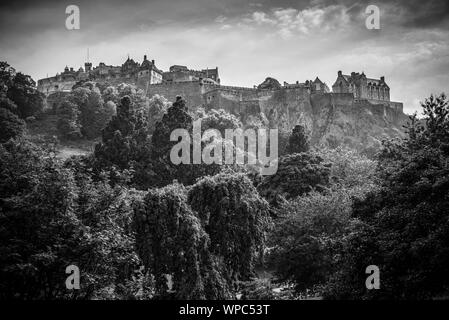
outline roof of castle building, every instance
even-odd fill
[[[360,75],[360,73],[351,73],[351,75],[348,75],[342,74],[338,76],[336,82],[335,80],[334,87],[337,83],[339,81],[337,80],[342,78],[342,79],[348,83],[352,83],[364,77],[365,77],[368,84],[380,86],[384,86],[389,88],[385,81],[381,79],[379,79],[367,78],[363,71]]]
[[[388,87],[388,85],[381,79],[377,79],[367,78],[367,81],[368,85],[384,86]]]

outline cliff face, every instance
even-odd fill
[[[402,111],[383,104],[374,104],[367,101],[358,101],[353,99],[351,95],[346,94],[325,94],[323,95],[312,95],[310,98],[312,109],[312,124],[311,128],[312,136],[312,144],[326,144],[330,145],[341,144],[347,145],[357,149],[378,148],[383,139],[404,136],[404,126],[408,118]]]
[[[402,112],[402,106],[398,107],[381,104],[375,104],[365,100],[359,101],[354,99],[352,94],[319,93],[311,94],[305,89],[300,87],[292,89],[282,89],[267,91],[258,91],[257,96],[249,100],[243,101],[237,97],[230,96],[229,92],[215,92],[214,94],[219,97],[214,104],[209,105],[210,108],[222,108],[240,117],[244,124],[251,125],[247,120],[252,119],[258,114],[262,114],[262,118],[266,118],[267,125],[271,128],[277,128],[281,131],[290,132],[296,124],[304,124],[311,134],[311,145],[346,145],[361,150],[379,147],[382,140],[386,138],[401,137],[405,134],[403,127],[408,117]]]

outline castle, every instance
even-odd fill
[[[164,72],[157,68],[155,64],[155,60],[148,60],[146,55],[144,55],[142,63],[137,62],[129,58],[120,66],[107,65],[101,61],[97,67],[92,68],[92,63],[86,62],[84,68],[80,67],[77,71],[66,66],[63,72],[59,73],[54,76],[38,80],[38,90],[47,96],[56,92],[70,92],[72,88],[77,82],[82,81],[108,82],[112,84],[125,83],[134,84],[140,87],[146,87],[154,84],[174,82],[196,81],[200,80],[212,84],[220,83],[218,72],[218,68],[199,70],[190,70],[185,66],[175,65],[171,67],[168,72]]]
[[[38,90],[47,97],[47,105],[52,103],[52,97],[54,93],[69,92],[78,81],[90,81],[108,83],[112,85],[123,83],[133,84],[143,90],[147,96],[160,95],[173,102],[179,94],[186,100],[190,109],[202,106],[206,108],[223,109],[238,116],[243,122],[252,117],[264,114],[272,126],[283,127],[287,130],[291,129],[307,113],[319,112],[323,107],[332,110],[339,107],[346,112],[359,113],[363,110],[379,113],[383,117],[394,122],[403,116],[403,105],[399,102],[390,101],[390,89],[383,76],[378,79],[369,78],[362,72],[361,74],[353,72],[349,75],[345,75],[339,70],[331,92],[326,84],[318,78],[290,84],[285,82],[281,85],[276,79],[268,78],[258,86],[248,87],[225,86],[220,83],[218,68],[195,70],[190,70],[186,66],[174,65],[165,72],[157,68],[154,60],[148,60],[146,54],[141,64],[129,58],[120,66],[111,66],[101,63],[93,69],[90,62],[85,63],[85,69],[81,68],[76,71],[72,68],[66,67],[63,72],[53,77],[38,80]]]

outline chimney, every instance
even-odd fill
[[[380,80],[383,82],[385,82],[385,77],[383,76],[381,76]]]
[[[342,71],[338,71],[338,76],[342,76]]]
[[[147,59],[147,55],[144,55],[144,59],[142,60],[146,61]]]
[[[152,62],[152,65],[154,65],[155,61],[154,59],[150,62]]]

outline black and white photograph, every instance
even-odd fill
[[[0,5],[0,302],[124,300],[144,301],[149,308],[172,301],[171,313],[178,319],[248,316],[276,318],[276,303],[299,309],[302,303],[323,309],[326,301],[338,305],[340,301],[449,301],[449,97],[449,2],[445,0],[176,0],[79,0],[43,1],[2,1]]]

